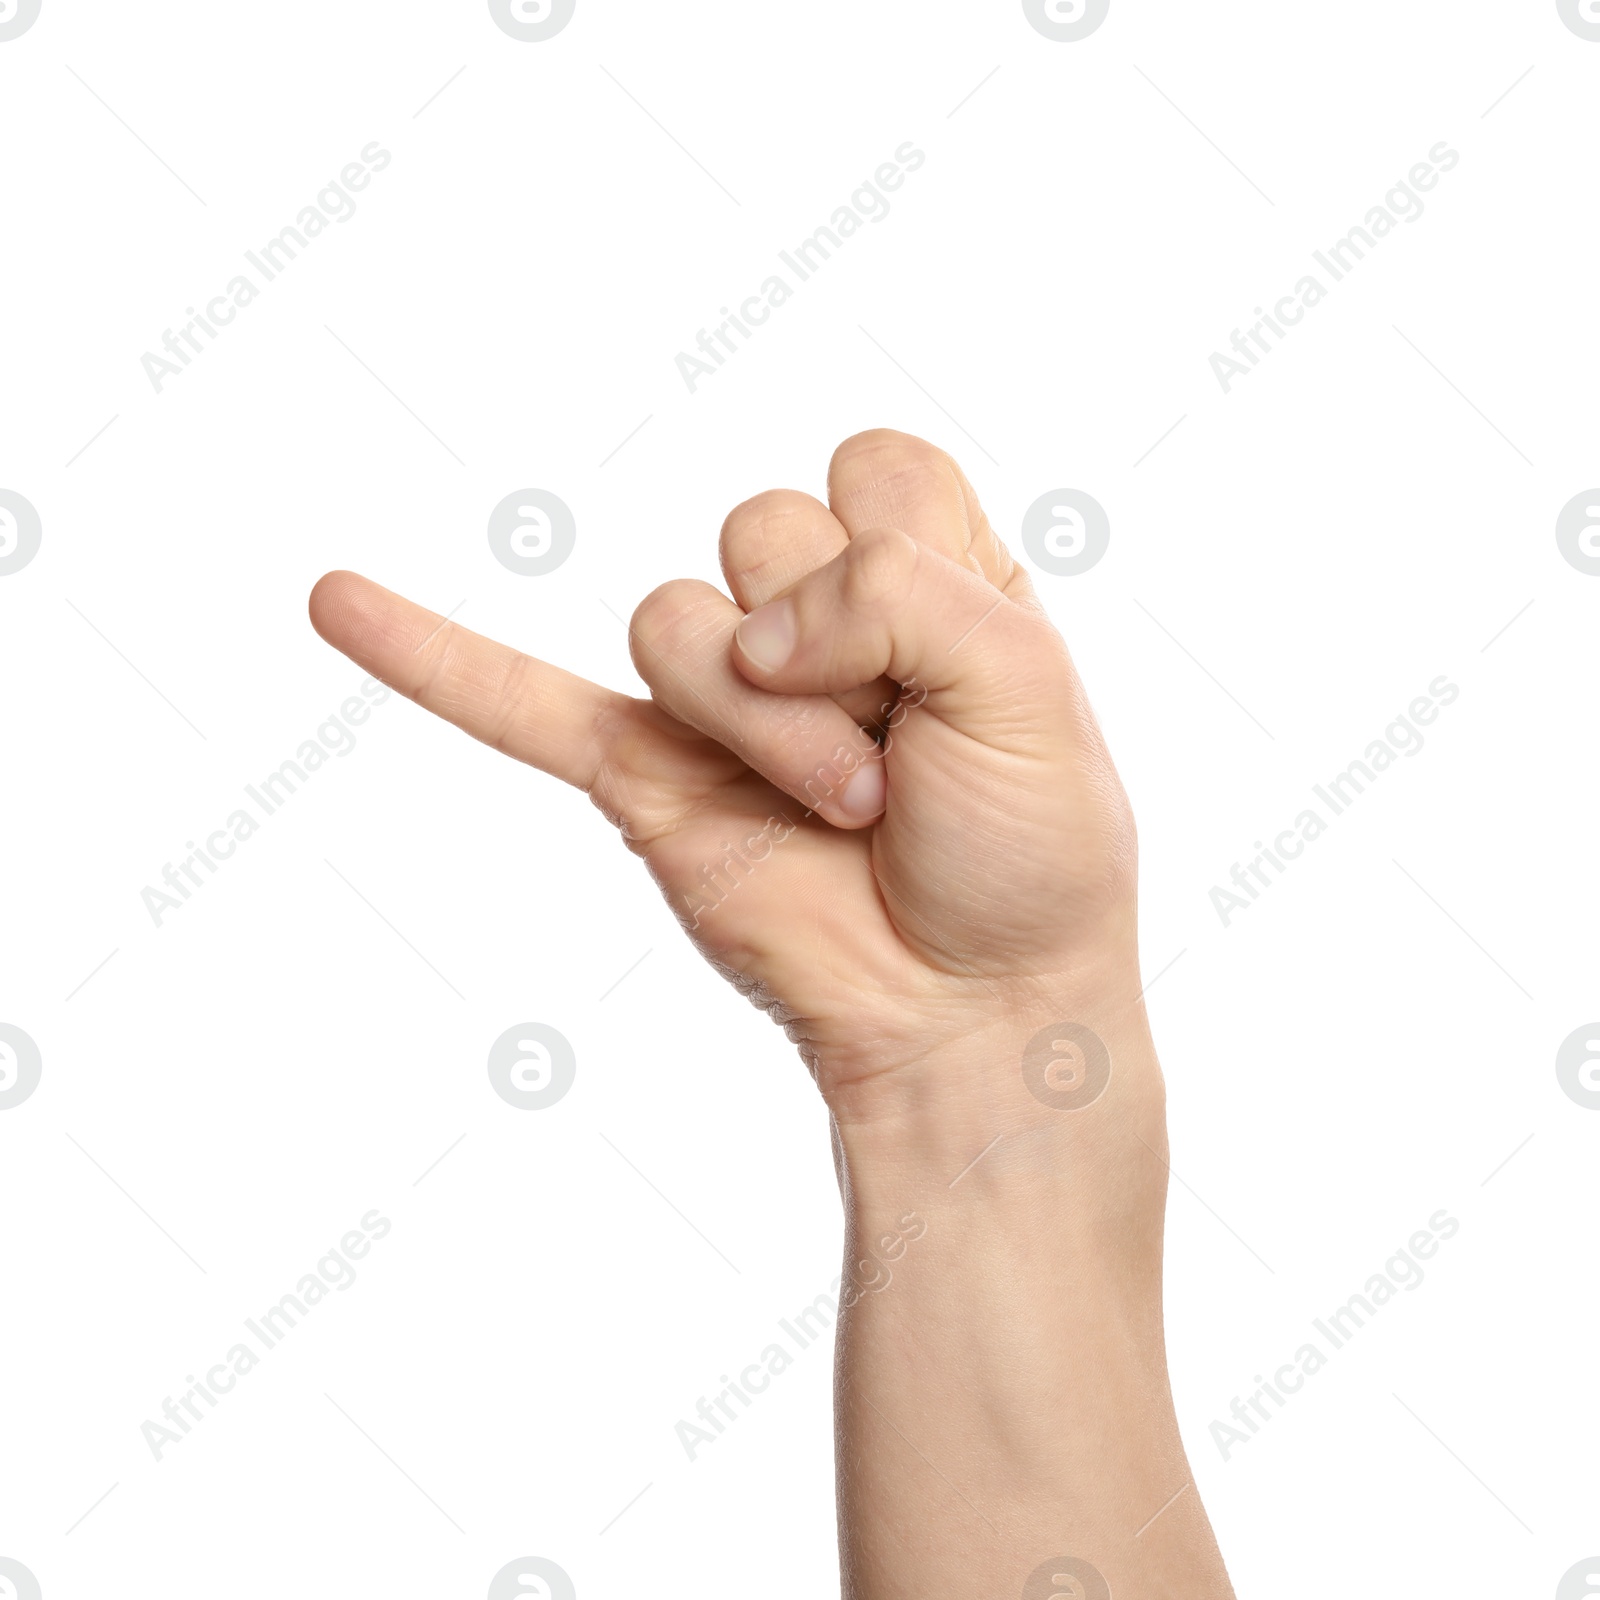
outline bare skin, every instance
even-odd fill
[[[310,599],[320,634],[375,676],[497,749],[585,789],[646,864],[705,956],[788,1031],[829,1106],[848,1229],[835,1392],[843,1593],[852,1600],[1018,1596],[1026,1600],[1221,1600],[1233,1594],[1185,1459],[1171,1403],[1161,1321],[1161,1241],[1167,1176],[1163,1087],[1140,996],[1133,817],[1066,649],[951,458],[911,436],[876,430],[842,444],[829,467],[828,501],[777,490],[735,508],[722,529],[721,562],[732,598],[693,579],[664,585],[639,605],[629,635],[649,700],[622,696],[463,630],[352,573],[327,574]]]

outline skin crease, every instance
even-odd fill
[[[827,501],[776,490],[736,507],[722,528],[721,559],[731,597],[694,579],[667,584],[642,601],[629,628],[633,659],[651,697],[629,699],[471,634],[351,573],[329,573],[310,599],[316,630],[372,674],[493,746],[584,788],[646,864],[701,952],[795,1041],[829,1107],[847,1227],[835,1380],[842,1591],[853,1600],[982,1596],[1093,1600],[1099,1591],[1062,1557],[1089,1563],[1116,1596],[1221,1600],[1232,1593],[1179,1440],[1166,1371],[1161,1306],[1161,1238],[1167,1178],[1164,1091],[1140,995],[1133,816],[1066,648],[949,456],[912,436],[880,429],[845,441],[830,463]],[[1090,1105],[1066,1111],[1030,1090],[1021,1065],[1031,1041],[1043,1040],[1057,1087],[1078,1084],[1085,1060],[1057,1036],[1062,1022],[1091,1029],[1110,1054],[1110,1082]]]

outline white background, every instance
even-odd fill
[[[634,686],[621,616],[669,576],[713,577],[725,510],[775,484],[819,490],[832,446],[869,425],[921,432],[959,455],[1005,534],[1051,488],[1090,492],[1111,516],[1111,551],[1088,575],[1035,579],[1074,650],[1140,818],[1145,975],[1173,1104],[1168,1326],[1179,1415],[1240,1594],[1548,1594],[1599,1543],[1594,1362],[1597,1114],[1562,1094],[1553,1067],[1560,1040],[1596,1018],[1596,579],[1561,559],[1556,513],[1599,479],[1594,195],[1600,55],[1547,4],[1130,4],[1080,44],[1042,38],[1015,3],[580,4],[559,38],[519,44],[478,4],[45,4],[34,28],[0,47],[0,483],[39,509],[42,551],[0,586],[0,1018],[39,1043],[42,1085],[0,1120],[0,1553],[30,1568],[46,1595],[479,1595],[513,1557],[557,1560],[583,1596],[835,1593],[829,1354],[819,1344],[692,1464],[673,1428],[835,1278],[840,1215],[821,1105],[787,1042],[690,952],[652,885],[584,801],[396,700],[159,929],[139,895],[302,744],[361,679],[308,628],[304,596],[323,569],[348,565],[490,634],[619,687]],[[158,1465],[139,1430],[373,1207],[393,1221],[350,1290],[332,1295]],[[690,395],[673,360],[908,139],[927,163],[732,361]],[[1225,1462],[1207,1430],[1442,1207],[1461,1231],[1262,1433]],[[1207,895],[1443,673],[1460,698],[1260,901],[1224,928]],[[139,362],[373,139],[394,157],[358,201],[158,396]],[[1207,360],[1444,139],[1460,165],[1228,396]],[[489,1043],[528,1019],[558,1027],[578,1053],[576,1087],[547,1112],[514,1111],[488,1085]],[[515,577],[490,555],[489,509],[529,485],[574,508],[576,553],[548,577]]]

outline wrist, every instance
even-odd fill
[[[1162,1233],[1167,1180],[1164,1092],[1142,1005],[1083,1009],[1110,1071],[1096,1093],[1096,1065],[1058,1024],[1038,1024],[1034,1012],[1020,1013],[928,1053],[917,1076],[900,1081],[894,1102],[879,1100],[871,1117],[835,1117],[837,1157],[848,1224],[843,1297],[877,1297],[889,1283],[944,1282],[952,1295],[976,1295],[991,1303],[1042,1294],[1046,1302],[1095,1303],[1127,1323],[1127,1348],[1158,1360]],[[1063,1069],[1041,1071],[1025,1048],[1043,1033],[1045,1049],[1062,1042]]]
[[[818,1071],[834,1121],[841,1157],[859,1194],[890,1186],[970,1185],[1002,1200],[1009,1177],[1037,1182],[1061,1175],[1067,1149],[1080,1145],[1079,1160],[1093,1147],[1124,1149],[1142,1139],[1165,1161],[1164,1088],[1146,1013],[1136,953],[1110,949],[1072,971],[1022,983],[971,980],[969,998],[934,1015],[908,1040],[886,1045],[881,1071],[870,1062],[842,1077]],[[1008,1144],[1010,1158],[997,1162],[989,1158]]]

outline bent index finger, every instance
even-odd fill
[[[624,696],[465,629],[353,572],[335,571],[319,579],[310,596],[310,619],[321,637],[381,681],[490,746],[587,791],[595,781],[603,754],[601,731],[607,712],[624,710],[631,702]]]

